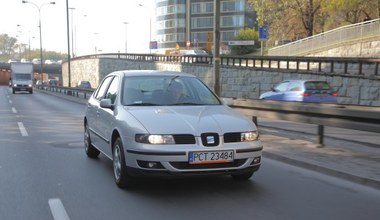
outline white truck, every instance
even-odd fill
[[[28,63],[14,62],[16,63],[11,63],[11,78],[10,78],[13,95],[17,91],[27,91],[32,94],[33,92],[33,65],[32,63]]]

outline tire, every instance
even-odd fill
[[[128,188],[134,185],[134,181],[131,176],[128,175],[125,160],[124,150],[123,145],[120,138],[117,138],[113,145],[113,164],[114,178],[115,182],[119,188]]]
[[[15,89],[12,89],[12,93],[15,94]]]
[[[89,124],[85,123],[84,137],[84,141],[85,151],[88,157],[91,158],[97,158],[101,152],[97,149],[92,145],[89,130],[88,125]]]
[[[249,171],[244,173],[238,174],[234,174],[230,175],[232,176],[234,180],[241,181],[245,181],[251,178],[254,173],[253,171]]]

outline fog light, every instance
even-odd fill
[[[254,158],[253,159],[253,160],[251,164],[251,165],[255,165],[260,163],[261,161],[261,157],[256,157]]]
[[[157,163],[155,162],[148,162],[148,167],[151,168],[156,168],[157,167]]]
[[[137,162],[139,166],[143,168],[154,169],[164,169],[164,167],[162,166],[160,162],[148,161],[142,161],[138,160]]]

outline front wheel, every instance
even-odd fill
[[[88,157],[93,158],[97,158],[100,153],[101,152],[92,145],[89,130],[88,125],[89,124],[85,123],[84,138],[85,151]]]
[[[117,138],[113,145],[113,167],[115,183],[121,188],[128,188],[134,185],[134,181],[131,176],[128,175],[127,170],[125,159],[124,150],[123,145],[120,138]]]

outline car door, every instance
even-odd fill
[[[270,98],[267,99],[276,100],[286,100],[284,99],[285,97],[285,93],[287,90],[289,82],[285,81],[287,82],[283,82],[279,84],[274,88],[272,93],[271,94]]]
[[[115,126],[115,112],[116,106],[114,109],[106,108],[99,107],[98,110],[97,114],[98,114],[97,126],[99,130],[99,134],[102,138],[102,141],[99,147],[106,155],[110,156],[112,155],[111,140],[112,133]],[[116,101],[118,97],[119,93],[119,88],[120,80],[118,76],[115,76],[109,86],[103,98],[105,99],[109,99],[111,100],[111,104],[116,105],[118,105]]]
[[[95,92],[93,97],[91,97],[87,105],[87,122],[89,126],[89,128],[91,132],[91,140],[94,145],[98,147],[100,147],[103,138],[100,133],[98,125],[99,114],[98,114],[100,106],[100,100],[105,96],[105,92],[106,92],[113,77],[114,76],[109,76],[111,77],[106,77],[102,82],[99,87]]]
[[[302,98],[303,98],[301,94],[302,94],[302,86],[300,82],[295,81],[293,82],[289,82],[288,87],[286,91],[284,94],[283,100],[290,101],[303,101]]]

